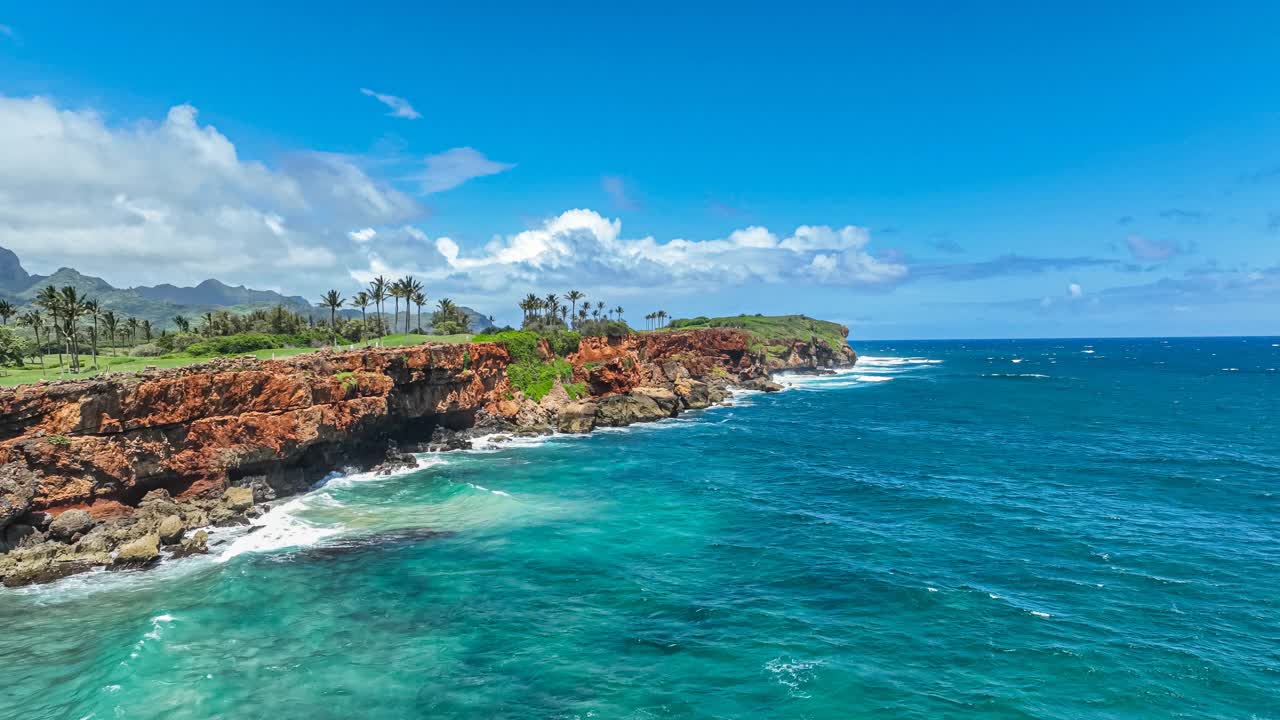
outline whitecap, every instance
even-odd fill
[[[233,558],[246,553],[267,552],[311,546],[344,530],[341,525],[319,525],[301,517],[308,510],[323,507],[339,507],[343,504],[329,491],[360,483],[390,480],[447,462],[444,458],[434,455],[417,455],[415,468],[402,468],[384,475],[374,471],[346,474],[333,473],[319,483],[311,492],[291,498],[251,521],[251,531],[234,538],[226,549],[215,557],[215,562],[224,563]]]

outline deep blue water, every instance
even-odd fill
[[[0,595],[0,717],[7,718],[971,718],[1276,718],[1280,707],[1280,339],[854,343],[865,358],[857,369],[657,425],[488,451],[424,458],[424,469],[391,478],[343,477],[274,511],[254,535],[223,535],[215,554],[142,573],[104,573]]]

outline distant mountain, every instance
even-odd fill
[[[230,306],[284,303],[298,305],[309,305],[308,301],[303,297],[295,296],[286,297],[274,291],[253,290],[242,286],[229,286],[215,279],[209,279],[194,287],[179,287],[169,284],[163,284],[152,287],[138,287],[133,290],[144,298],[176,304]]]
[[[85,275],[74,269],[65,267],[48,276],[32,275],[23,268],[15,253],[0,247],[0,299],[5,299],[21,307],[29,305],[45,286],[73,286],[86,295],[97,299],[102,307],[123,315],[151,321],[156,328],[172,328],[174,315],[184,315],[194,320],[205,313],[221,309],[244,312],[254,309],[282,305],[293,311],[305,313],[315,311],[314,305],[301,297],[283,295],[274,291],[249,289],[242,286],[233,287],[211,278],[194,287],[178,287],[170,284],[122,289],[116,288],[101,278]]]
[[[0,247],[0,294],[10,289],[24,287],[30,284],[31,277],[21,265],[17,256],[12,251]]]
[[[474,333],[485,331],[496,326],[487,316],[472,308],[465,306],[459,306],[459,309],[469,317],[469,330]],[[431,325],[431,312],[425,305],[422,313],[423,329],[430,333],[433,329]],[[347,308],[340,311],[338,315],[350,319],[357,319],[361,317],[360,310]],[[395,326],[398,332],[402,332],[405,325],[405,312],[402,308],[397,316],[398,321]],[[417,316],[416,310],[410,314],[409,325],[416,326]],[[390,323],[391,312],[384,312],[385,319]],[[374,317],[371,309],[367,311],[367,317]],[[318,311],[316,317],[323,317],[323,311]]]

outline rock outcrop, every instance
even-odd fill
[[[770,363],[743,330],[716,328],[584,340],[569,360],[573,367],[574,397],[559,382],[536,404],[511,387],[506,371],[512,360],[504,346],[495,343],[431,344],[401,348],[311,353],[284,360],[230,359],[175,369],[0,389],[0,581],[12,585],[46,581],[97,566],[142,567],[162,558],[206,551],[208,526],[248,523],[259,511],[257,504],[305,491],[334,468],[415,463],[401,448],[426,452],[470,447],[469,433],[488,431],[585,433],[599,426],[618,426],[661,419],[725,401],[732,387],[767,383]],[[798,342],[794,349],[796,368],[823,367],[852,360]],[[585,385],[589,397],[576,396]]]

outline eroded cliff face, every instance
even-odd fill
[[[143,564],[161,556],[161,547],[172,546],[172,553],[201,551],[191,532],[210,524],[247,521],[259,503],[306,490],[331,470],[405,460],[396,448],[415,450],[458,445],[431,445],[453,431],[588,432],[596,427],[654,420],[724,401],[731,386],[755,383],[767,390],[769,364],[742,330],[716,329],[651,334],[612,339],[586,338],[571,358],[576,382],[586,383],[589,397],[572,400],[561,386],[537,404],[514,392],[505,373],[511,358],[498,344],[441,344],[335,353],[312,353],[281,361],[221,360],[181,369],[0,389],[0,553],[0,579],[10,585],[42,581],[98,565]],[[793,352],[797,369],[851,361],[798,342]]]

